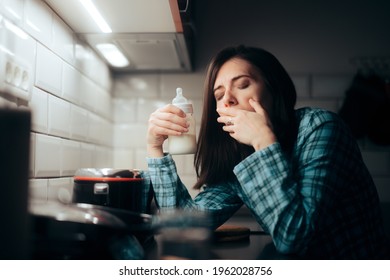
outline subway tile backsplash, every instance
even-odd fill
[[[72,176],[74,175],[77,169],[81,167],[81,146],[80,142],[66,139],[62,139],[61,160],[61,177]]]
[[[61,172],[62,138],[41,134],[35,134],[35,146],[34,150],[35,154],[34,161],[34,177],[38,178],[47,177],[60,177]]]
[[[62,93],[62,62],[60,58],[50,50],[38,43],[37,45],[36,66],[35,86],[60,97],[61,97]]]
[[[31,198],[41,200],[47,200],[48,198],[48,180],[46,179],[31,179],[30,182],[29,186],[30,196]]]
[[[22,18],[24,19],[24,27],[25,31],[38,41],[48,47],[52,47],[53,38],[52,33],[53,20],[58,20],[57,18],[53,18],[54,14],[51,10],[43,1],[31,0],[24,0],[24,13]]]
[[[22,25],[23,21],[23,5],[25,0],[1,0],[0,12],[7,18],[15,22],[19,25]]]
[[[312,96],[316,98],[339,98],[339,99],[344,97],[345,92],[352,83],[353,75],[338,75],[332,74],[334,75],[317,75],[313,76],[312,83]]]
[[[16,98],[5,96],[0,96],[0,105],[9,107],[26,106],[32,110],[30,170],[29,169],[31,196],[42,199],[65,200],[69,198],[72,183],[71,179],[75,171],[81,167],[109,167],[113,165],[112,144],[112,114],[111,95],[112,79],[110,71],[103,61],[78,39],[69,27],[41,0],[1,0],[0,5],[0,54],[4,59],[0,59],[0,63],[5,63],[6,59],[13,59],[17,62],[30,67],[29,72],[32,83],[29,99],[22,102]],[[6,28],[5,24],[11,24],[23,31],[19,35]]]
[[[87,110],[76,105],[72,104],[71,103],[70,114],[70,131],[71,139],[73,139],[81,141],[85,141],[88,139],[89,119],[89,114]]]
[[[85,167],[146,168],[145,140],[149,116],[154,110],[172,101],[177,87],[182,87],[184,95],[194,103],[197,132],[201,121],[204,73],[172,74],[159,73],[145,74],[112,75],[103,61],[87,46],[78,40],[72,30],[41,0],[0,0],[0,55],[7,58],[12,54],[25,65],[30,66],[30,74],[33,81],[30,93],[30,99],[22,102],[18,99],[0,95],[0,105],[9,107],[26,106],[32,110],[30,173],[30,197],[48,200],[69,201],[72,193],[72,176],[77,169]],[[339,110],[346,90],[352,80],[352,74],[313,73],[291,73],[298,94],[297,107],[307,106],[324,108],[335,112]],[[375,180],[381,200],[390,202],[390,148],[376,145],[366,140],[360,140],[360,144],[364,159]],[[190,188],[195,182],[196,178],[193,166],[193,156],[174,156],[179,174],[193,196],[198,193]],[[23,38],[4,28],[5,19],[23,30],[27,34]]]
[[[39,133],[47,134],[48,132],[48,104],[49,96],[47,93],[40,89],[36,87],[35,86],[32,90],[31,100],[30,98],[29,106],[33,113],[32,116],[32,130],[36,132],[41,132]]]
[[[65,100],[59,98],[53,95],[49,95],[48,108],[48,134],[60,137],[69,138],[70,134],[70,112],[71,104]]]

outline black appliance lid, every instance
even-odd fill
[[[115,182],[132,181],[141,181],[143,180],[141,176],[140,171],[136,169],[124,169],[102,168],[84,168],[77,170],[74,176],[74,182],[83,181]]]

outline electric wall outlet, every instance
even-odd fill
[[[0,48],[0,90],[8,93],[18,98],[28,101],[30,101],[33,82],[32,71],[32,66],[18,58],[8,53]]]

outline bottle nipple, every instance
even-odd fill
[[[182,92],[184,91],[180,87],[176,89],[176,97],[172,100],[172,104],[178,107],[184,111],[186,113],[193,113],[193,108],[191,102],[190,102],[183,96]]]
[[[176,105],[177,104],[184,104],[188,103],[187,99],[182,95],[182,88],[177,88],[176,91],[176,97],[173,99],[172,104]]]

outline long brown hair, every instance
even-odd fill
[[[197,148],[195,155],[194,162],[198,180],[193,188],[198,189],[205,185],[231,181],[235,179],[233,168],[241,161],[254,152],[253,147],[242,144],[232,138],[229,134],[222,130],[223,125],[217,122],[218,115],[216,111],[216,102],[213,90],[214,85],[218,72],[224,63],[233,58],[238,58],[246,60],[256,68],[260,73],[268,91],[271,95],[273,100],[271,120],[275,134],[284,151],[289,152],[292,148],[295,139],[296,133],[295,117],[294,108],[296,100],[296,93],[294,85],[290,77],[284,68],[276,58],[271,53],[260,48],[241,46],[235,47],[231,47],[221,50],[211,61],[208,68],[204,86],[204,91],[203,112]]]

